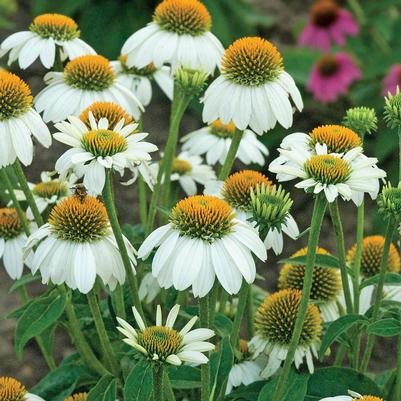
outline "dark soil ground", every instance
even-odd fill
[[[0,268],[0,375],[10,375],[20,379],[28,386],[35,384],[46,374],[47,370],[44,362],[34,343],[30,343],[26,348],[22,360],[16,360],[13,344],[13,337],[15,326],[15,321],[5,318],[7,314],[19,306],[19,300],[16,294],[10,294],[8,290],[12,283],[4,271]],[[278,0],[273,1],[255,0],[262,11],[277,16],[279,29],[267,33],[280,41],[286,42],[290,36],[291,26],[300,14],[305,14],[305,3],[296,1],[286,2]],[[162,148],[165,141],[168,125],[168,105],[160,94],[146,111],[144,125],[146,130],[151,133],[151,142],[156,143]],[[29,180],[34,181],[39,179],[40,171],[53,169],[55,161],[66,148],[55,141],[50,150],[37,149],[33,164],[26,171]],[[120,217],[123,222],[133,223],[138,222],[138,216],[136,195],[134,187],[128,187],[117,186],[117,195]],[[376,371],[388,369],[394,366],[395,346],[393,341],[378,341],[372,361],[372,368]],[[295,203],[293,213],[302,231],[308,227],[312,205],[311,197],[307,197],[300,191],[293,192]],[[275,257],[270,252],[268,262],[264,265],[259,266],[259,273],[265,277],[264,281],[258,284],[270,291],[276,290],[277,276],[279,266]],[[345,235],[348,240],[347,247],[352,245],[355,234],[354,229],[356,210],[354,205],[346,204],[343,209]],[[58,362],[73,349],[67,336],[60,331],[56,334],[55,356]],[[43,86],[41,76],[44,72],[38,65],[34,68],[20,74],[28,81],[35,94]],[[333,232],[327,217],[323,223],[320,245],[335,254]],[[16,20],[16,30],[24,29],[30,20],[28,1],[22,2]],[[289,240],[285,241],[285,250],[283,256],[287,257],[300,248],[306,245],[306,236],[296,242]],[[188,132],[198,127],[202,124],[195,115],[189,115],[184,118],[182,132]],[[305,120],[318,121],[321,116],[316,116],[312,114],[296,118],[301,126],[305,124]],[[372,204],[368,203],[368,221],[366,232],[372,232],[371,224],[369,217]],[[30,290],[32,295],[40,293],[43,288],[39,285],[34,285]],[[6,36],[5,32],[0,32],[0,41]],[[298,127],[296,121],[294,125]]]

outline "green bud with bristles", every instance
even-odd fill
[[[397,87],[396,93],[397,94],[393,95],[389,93],[387,98],[385,96],[384,119],[388,127],[392,129],[401,129],[401,95],[398,85]]]
[[[202,91],[205,86],[208,75],[206,72],[199,70],[194,70],[185,68],[181,68],[175,72],[175,83],[185,94],[195,96],[199,95]]]
[[[393,187],[390,183],[386,184],[383,188],[382,191],[377,200],[379,208],[379,212],[387,218],[391,218],[397,221],[401,220],[401,181],[397,187]]]
[[[378,121],[375,110],[373,108],[363,107],[355,107],[347,110],[345,116],[343,120],[344,125],[349,128],[356,132],[362,138],[366,133],[370,134],[377,130],[377,121]]]
[[[288,217],[293,202],[289,195],[281,186],[260,184],[262,185],[257,185],[255,189],[251,188],[251,210],[252,214],[251,221],[255,222],[258,229],[261,234],[266,234],[269,230],[274,228],[281,232],[281,228]]]

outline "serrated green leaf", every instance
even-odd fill
[[[320,254],[316,254],[316,257],[315,266],[317,266],[325,268],[339,268],[339,263],[338,259],[334,256],[332,255]],[[303,256],[299,256],[291,258],[284,259],[279,261],[280,264],[293,264],[306,265],[306,263],[307,255],[301,255]]]
[[[341,334],[345,333],[349,329],[356,324],[362,323],[367,324],[369,320],[364,316],[356,314],[351,314],[349,315],[341,316],[340,318],[333,322],[329,325],[325,334],[322,340],[321,346],[319,352],[319,358],[322,358],[328,348]]]
[[[67,295],[58,293],[57,291],[52,291],[52,292],[43,297],[39,297],[31,302],[19,319],[17,323],[15,335],[15,348],[17,357],[21,357],[23,349],[26,343],[32,338],[39,335],[56,322],[63,312],[67,301]]]
[[[200,372],[199,368],[197,368],[185,365],[182,365],[178,367],[168,367],[168,373],[169,377],[172,387],[176,389],[186,389],[201,388],[201,381]]]
[[[260,392],[267,382],[264,380],[262,381],[258,381],[246,386],[242,385],[232,391],[227,395],[225,399],[236,401],[253,401],[257,400]]]
[[[116,399],[117,392],[116,379],[112,375],[106,374],[99,381],[90,391],[88,395],[87,401],[115,401]]]
[[[385,276],[385,285],[401,285],[401,275],[397,273],[386,273]],[[380,279],[380,275],[378,274],[370,278],[363,280],[360,286],[361,289],[371,285],[374,285],[378,283]]]
[[[124,390],[124,401],[147,401],[152,399],[153,383],[152,368],[149,362],[141,360],[134,366],[127,378],[125,383]]]
[[[367,327],[367,331],[372,334],[377,336],[384,337],[390,337],[395,336],[401,333],[401,321],[391,318],[386,318],[388,319],[383,319],[375,322],[371,324]]]

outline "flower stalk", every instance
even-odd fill
[[[233,135],[231,144],[224,163],[219,173],[218,178],[220,180],[224,181],[228,176],[229,175],[234,164],[235,159],[242,137],[242,131],[238,129],[236,129],[234,135]]]
[[[153,400],[156,401],[163,401],[165,400],[163,392],[163,373],[164,369],[162,365],[158,364],[154,364],[153,367]]]
[[[201,365],[201,397],[200,401],[209,401],[210,385],[210,363],[206,363]],[[201,327],[209,327],[209,300],[208,296],[204,296],[206,297],[199,298],[200,322]]]
[[[321,193],[316,196],[313,211],[308,241],[308,251],[306,260],[304,284],[303,283],[302,295],[296,320],[292,337],[282,371],[278,379],[278,382],[274,394],[273,401],[281,401],[294,358],[296,349],[299,343],[300,338],[309,302],[313,278],[313,269],[315,264],[316,254],[320,233],[322,223],[327,204],[324,194]]]
[[[246,306],[248,302],[248,296],[250,289],[250,284],[243,281],[238,297],[238,304],[232,328],[230,339],[231,344],[233,348],[237,348],[238,343],[239,339],[239,334],[241,326],[242,320]]]

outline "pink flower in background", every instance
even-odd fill
[[[401,64],[394,64],[390,69],[388,73],[385,77],[383,81],[383,89],[382,94],[386,96],[390,92],[393,96],[396,92],[397,88],[397,86],[401,88]]]
[[[313,95],[315,99],[323,103],[328,103],[337,100],[339,96],[347,93],[350,85],[355,81],[361,79],[361,72],[350,56],[343,52],[341,52],[334,55],[324,55],[313,65],[308,83],[307,88]]]
[[[359,27],[351,13],[344,9],[340,8],[334,0],[317,0],[312,6],[310,10],[310,21],[301,34],[299,38],[299,45],[306,47],[317,48],[324,51],[328,51],[332,42],[339,45],[344,45],[346,35],[353,36],[357,35],[359,31]]]

